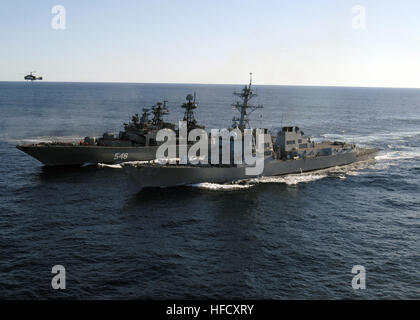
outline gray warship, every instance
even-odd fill
[[[264,169],[260,174],[247,174],[247,164],[193,164],[167,163],[163,164],[158,159],[147,163],[129,164],[122,166],[131,177],[136,177],[135,182],[140,188],[147,187],[166,187],[197,184],[202,183],[225,183],[262,177],[279,176],[291,174],[296,174],[352,164],[357,162],[374,159],[377,149],[363,148],[343,142],[335,141],[314,142],[297,126],[282,127],[276,134],[271,133],[268,129],[264,129],[264,151],[263,155]],[[240,112],[240,117],[234,117],[232,129],[236,128],[242,131],[250,128],[249,114],[263,106],[253,106],[248,103],[256,95],[252,90],[252,76],[249,84],[245,86],[241,92],[233,93],[241,99],[231,106]]]
[[[159,102],[150,109],[144,108],[141,117],[137,114],[133,115],[129,123],[124,123],[124,130],[119,132],[117,137],[112,133],[104,133],[101,138],[89,137],[85,137],[83,141],[75,142],[43,142],[35,144],[16,145],[17,148],[35,158],[47,166],[77,166],[91,164],[116,164],[129,161],[147,161],[155,159],[157,149],[160,143],[156,141],[157,132],[162,129],[168,129],[175,130],[175,125],[164,121],[163,116],[168,114],[167,101]],[[187,95],[187,101],[182,106],[185,110],[184,119],[190,128],[205,128],[198,124],[194,116],[194,111],[198,106],[195,95]],[[149,116],[153,116],[151,120]]]

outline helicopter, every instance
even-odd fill
[[[33,71],[28,74],[29,75],[24,76],[24,79],[30,81],[40,80],[44,79],[41,77],[37,77],[33,74],[37,71]]]

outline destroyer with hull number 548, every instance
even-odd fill
[[[149,120],[150,114],[150,109],[143,109],[142,115],[135,114],[129,123],[124,123],[124,130],[120,132],[118,137],[111,133],[104,133],[102,137],[98,139],[94,137],[87,137],[77,143],[55,142],[46,142],[34,144],[18,145],[17,148],[35,158],[47,166],[60,166],[92,164],[114,164],[129,161],[147,161],[155,159],[156,154],[159,144],[156,140],[156,136],[159,130],[166,129],[175,129],[175,125],[164,121],[163,116],[169,112],[166,106],[167,101],[160,102],[153,106],[151,112],[153,117]],[[194,125],[199,127],[193,116],[193,109],[197,108],[197,104],[195,101],[195,96],[189,95],[187,97],[188,101],[181,106],[186,109],[185,115],[192,119]]]

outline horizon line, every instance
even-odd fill
[[[0,83],[9,82],[22,83],[31,82],[44,83],[73,83],[108,84],[143,84],[180,85],[230,85],[241,86],[245,83],[214,83],[174,82],[140,82],[118,81],[51,81],[37,80],[33,81],[27,80],[0,80]],[[388,86],[368,86],[346,85],[336,85],[296,84],[257,84],[253,83],[253,86],[257,86],[290,87],[320,87],[343,88],[359,88],[382,89],[420,89],[420,87],[410,87]]]

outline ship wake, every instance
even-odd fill
[[[68,143],[76,143],[84,139],[84,137],[78,136],[37,136],[39,137],[27,138],[11,138],[1,139],[4,141],[8,143],[17,144],[31,144],[46,143],[50,143],[58,141]]]
[[[375,164],[375,160],[366,160],[368,161],[359,162],[345,166],[329,168],[311,172],[298,174],[292,174],[281,176],[273,176],[247,179],[225,184],[209,183],[202,183],[190,185],[188,186],[213,191],[233,191],[247,189],[263,184],[284,184],[291,187],[295,187],[301,184],[306,184],[327,178],[345,179],[349,176],[356,176],[364,174],[364,169],[371,168]]]

